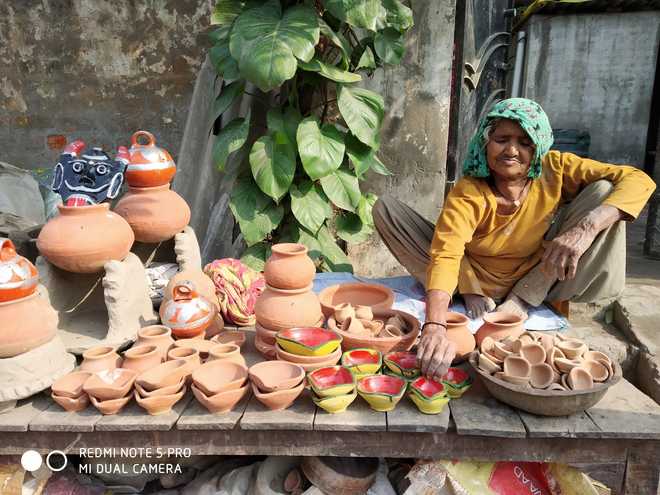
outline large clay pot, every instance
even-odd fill
[[[0,303],[0,358],[9,358],[26,352],[50,341],[55,335],[58,322],[58,315],[46,300],[35,293],[23,298],[7,302]]]
[[[165,150],[155,145],[155,137],[150,133],[146,131],[138,131],[133,134],[131,141],[132,146],[129,150],[129,163],[125,172],[125,176],[129,186],[136,187],[153,187],[168,184],[172,179],[176,172],[175,164],[170,154]],[[144,138],[148,141],[144,145],[138,141],[140,138]]]
[[[501,340],[507,337],[515,339],[521,335],[524,331],[523,324],[525,320],[521,317],[512,313],[502,312],[486,313],[483,318],[484,322],[476,334],[476,342],[478,346],[487,335],[497,341]]]
[[[293,290],[282,290],[267,285],[266,289],[258,298],[255,305],[255,314],[257,322],[264,327],[274,331],[278,331],[296,327],[304,327],[315,326],[323,316],[318,298],[311,290],[311,285],[301,289]]]
[[[272,255],[265,264],[264,274],[267,284],[274,288],[285,289],[300,289],[306,287],[313,281],[316,270],[314,263],[307,255],[308,249],[303,244],[289,243],[280,243],[272,246]]]
[[[197,293],[191,281],[183,281],[173,289],[173,298],[161,304],[160,311],[161,322],[172,330],[173,335],[178,338],[192,338],[203,334],[206,329],[213,321],[217,312],[216,307],[207,299]]]
[[[115,207],[116,213],[123,217],[131,227],[137,241],[148,243],[156,243],[170,239],[184,228],[190,222],[191,212],[189,206],[183,198],[175,192],[171,190],[169,184],[152,187],[129,187],[128,193],[124,195]]]
[[[0,237],[0,302],[5,302],[26,297],[33,293],[36,289],[38,281],[38,272],[32,263],[24,257],[18,255],[12,241],[8,239]]]
[[[447,325],[447,338],[455,344],[456,348],[456,361],[464,360],[466,356],[474,350],[475,346],[475,338],[469,330],[468,327],[469,319],[461,313],[449,312],[446,319]]]
[[[134,240],[134,234],[127,222],[117,214],[110,211],[108,202],[94,205],[70,207],[59,205],[60,215],[48,221],[44,226],[37,240],[37,246],[42,255],[54,265],[66,271],[77,273],[92,273],[100,271],[109,260],[123,260],[130,250]]]

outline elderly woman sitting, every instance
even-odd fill
[[[392,198],[382,198],[373,206],[376,227],[388,248],[413,276],[427,285],[427,312],[418,354],[424,374],[438,377],[445,373],[455,354],[454,344],[446,339],[446,316],[452,295],[457,290],[465,301],[469,316],[475,318],[495,309],[525,314],[527,306],[539,306],[544,300],[590,302],[615,297],[622,291],[625,281],[625,223],[619,220],[632,220],[637,217],[655,188],[654,181],[635,167],[604,164],[568,153],[549,151],[553,141],[551,126],[542,108],[531,100],[515,98],[498,102],[484,119],[471,142],[462,177],[449,193],[435,227],[407,206]]]

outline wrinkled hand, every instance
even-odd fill
[[[483,317],[484,314],[492,311],[495,309],[496,305],[493,299],[487,296],[483,296],[478,294],[462,294],[465,304],[467,312],[467,316],[473,319],[477,319]]]
[[[561,280],[572,280],[575,276],[579,259],[590,246],[595,238],[593,231],[586,226],[578,225],[553,239],[552,241],[545,241],[543,244],[545,251],[541,263],[541,270],[548,278]]]
[[[455,356],[456,352],[455,344],[446,338],[446,333],[444,328],[438,325],[427,325],[424,331],[418,347],[417,358],[419,366],[423,375],[438,381],[446,374]]]

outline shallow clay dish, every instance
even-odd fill
[[[227,412],[232,410],[245,395],[250,387],[247,383],[241,387],[223,392],[213,395],[208,395],[193,383],[192,390],[195,397],[210,413],[217,414]]]
[[[133,395],[129,393],[126,397],[111,400],[101,401],[97,400],[94,396],[90,396],[90,399],[94,407],[100,412],[105,415],[112,415],[116,414],[124,408],[130,401]]]
[[[270,410],[283,410],[289,407],[302,392],[304,388],[304,383],[301,383],[295,387],[290,389],[280,390],[273,392],[260,392],[256,384],[252,383],[252,391],[256,398]]]
[[[307,379],[313,391],[320,397],[327,397],[339,395],[344,395],[349,393],[356,387],[356,381],[355,377],[348,369],[341,366],[333,366],[316,369],[308,374]]]
[[[408,385],[407,381],[400,377],[385,375],[372,375],[358,380],[357,387],[358,394],[366,400],[372,409],[381,412],[391,411],[401,399],[406,391]]]
[[[147,411],[151,415],[167,414],[172,408],[184,395],[186,391],[185,385],[178,393],[167,395],[161,395],[142,398],[136,390],[134,394],[138,405]]]
[[[136,380],[145,390],[151,391],[179,383],[182,378],[186,378],[190,374],[189,365],[185,360],[176,360],[172,361],[167,361],[139,375]]]
[[[272,392],[294,388],[302,382],[305,376],[305,370],[297,364],[284,361],[275,360],[277,361],[267,361],[258,363],[249,368],[248,372],[250,380],[263,392]]]
[[[57,395],[54,391],[51,395],[52,399],[61,406],[64,410],[71,412],[77,412],[86,409],[89,404],[90,400],[88,394],[83,394],[75,398]]]
[[[211,396],[222,392],[239,388],[243,386],[248,377],[248,371],[246,367],[228,360],[208,361],[192,373],[192,379],[197,388],[204,392],[206,395]]]
[[[51,387],[52,392],[59,397],[78,398],[83,394],[83,384],[92,376],[92,372],[76,371],[64,376],[56,381]]]
[[[383,361],[388,368],[396,374],[408,379],[415,378],[420,375],[420,370],[418,367],[416,354],[412,352],[400,351],[398,352],[391,352],[384,355]]]
[[[609,387],[617,383],[622,378],[621,369],[618,363],[614,363],[614,374],[606,383],[596,383],[592,389],[578,391],[540,390],[521,387],[498,379],[479,369],[477,362],[477,352],[470,354],[469,363],[479,376],[489,392],[497,399],[505,403],[531,413],[548,416],[567,416],[593,407],[604,395]]]
[[[285,351],[295,354],[305,356],[325,356],[333,352],[340,346],[342,339],[338,334],[330,330],[318,327],[298,327],[279,331],[276,335],[276,341]]]
[[[245,332],[237,330],[225,330],[211,338],[211,341],[220,344],[236,344],[239,348],[242,347],[246,340],[246,336]]]
[[[120,368],[103,371],[92,375],[83,385],[84,392],[99,400],[103,401],[122,398],[126,396],[132,388],[138,374],[133,370]]]
[[[349,303],[354,306],[370,306],[374,312],[377,310],[386,310],[391,308],[394,301],[394,295],[391,289],[382,285],[377,284],[355,283],[349,283],[330,286],[322,290],[319,294],[319,298],[324,316],[328,318],[333,315],[337,306],[343,303]]]

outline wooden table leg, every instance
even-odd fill
[[[631,447],[628,453],[623,493],[627,495],[655,494],[660,495],[660,447],[656,442],[651,443],[645,443],[638,446]]]

